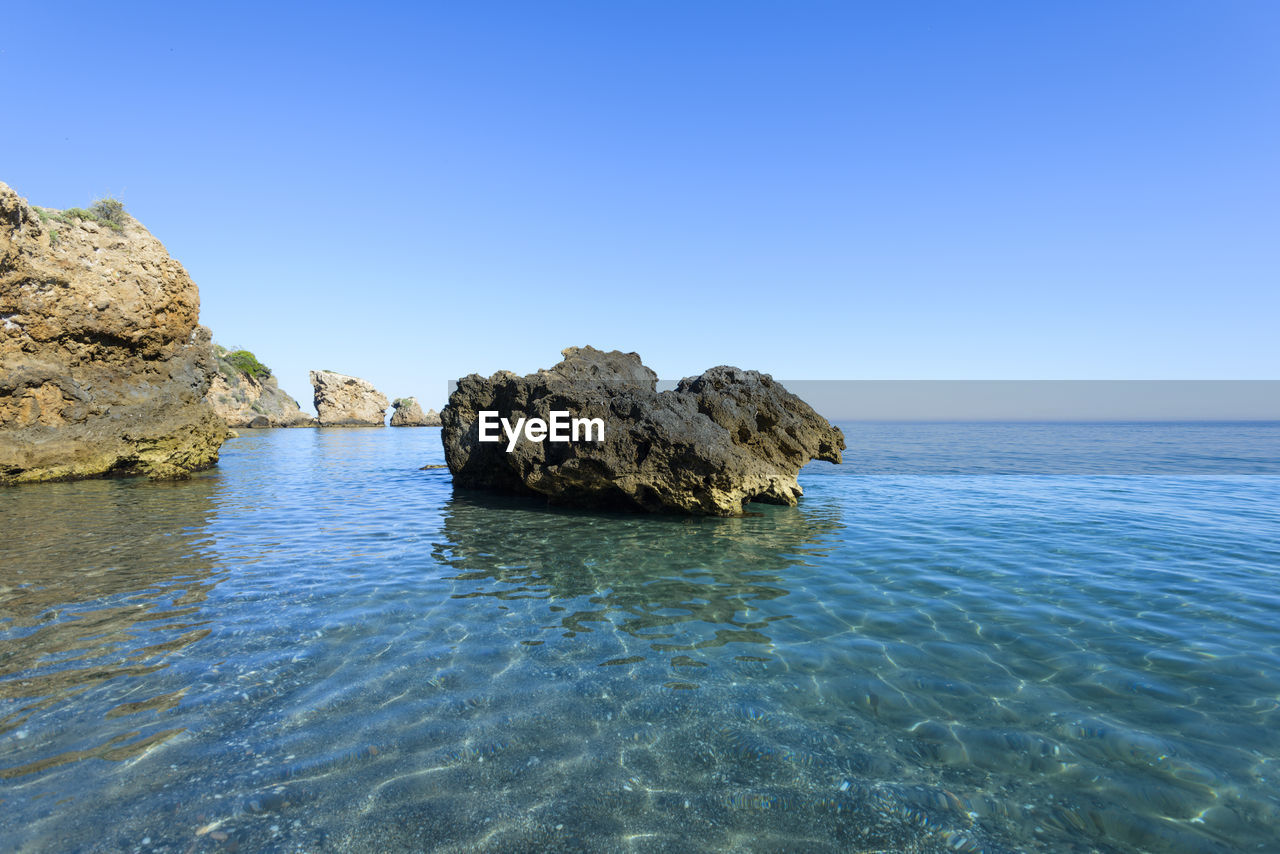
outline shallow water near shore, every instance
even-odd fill
[[[1280,425],[875,425],[847,424],[847,465],[806,467],[800,508],[756,506],[742,519],[697,519],[562,512],[531,501],[453,492],[447,470],[418,470],[442,460],[438,429],[249,431],[225,445],[220,466],[181,483],[110,480],[17,487],[0,493],[0,851],[110,851],[663,850],[1173,852],[1274,851],[1280,805]]]

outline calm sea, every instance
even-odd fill
[[[760,506],[737,520],[557,512],[535,502],[453,492],[447,471],[418,468],[443,461],[437,429],[248,431],[225,446],[220,466],[187,482],[95,481],[0,490],[0,851],[524,851],[565,850],[1211,852],[1280,850],[1280,424],[847,424],[847,465],[812,464],[800,475],[806,494],[799,508]]]

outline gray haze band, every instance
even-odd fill
[[[784,386],[831,420],[906,421],[1280,421],[1280,380],[967,380],[945,381],[923,380],[784,380]]]
[[[1280,421],[1280,380],[807,380],[781,380],[785,387],[831,421]],[[677,380],[658,380],[659,391],[675,389]],[[448,395],[457,389],[456,381],[448,382]]]

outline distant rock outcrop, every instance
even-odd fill
[[[0,483],[82,478],[109,474],[178,477],[214,464],[228,428],[203,399],[213,370],[208,330],[198,325],[198,287],[158,241],[114,200],[102,200],[89,211],[33,208],[0,182]]]
[[[328,371],[310,371],[310,380],[314,390],[314,401],[320,426],[385,426],[385,411],[389,405],[388,399],[365,380]]]
[[[408,398],[398,398],[392,402],[393,410],[390,420],[390,426],[395,427],[441,426],[440,414],[430,408],[425,414],[414,396]]]
[[[502,371],[487,379],[473,374],[462,379],[442,413],[444,453],[456,486],[547,497],[555,503],[724,516],[740,515],[747,501],[795,505],[802,492],[795,475],[811,458],[840,463],[844,434],[767,375],[723,366],[681,381],[676,391],[656,392],[656,375],[633,353],[570,347],[556,367],[523,377]],[[521,417],[550,420],[552,411],[566,411],[576,418],[600,418],[604,424],[604,440],[559,442],[518,439],[509,452],[507,436],[496,442],[480,442],[478,412],[493,411],[513,425]]]
[[[316,419],[303,412],[296,400],[280,389],[269,368],[257,361],[253,354],[244,350],[230,351],[215,344],[213,348],[216,367],[206,399],[230,427],[307,427],[316,425]]]

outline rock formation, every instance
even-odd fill
[[[441,426],[440,414],[430,408],[425,414],[414,396],[408,398],[399,398],[392,402],[393,411],[390,421],[390,426],[395,427]]]
[[[839,463],[845,445],[842,433],[766,374],[721,366],[680,382],[676,391],[656,392],[656,375],[642,364],[638,354],[570,347],[556,367],[523,377],[502,371],[487,379],[473,374],[462,379],[442,413],[444,453],[456,486],[546,497],[555,503],[724,516],[740,515],[747,501],[795,505],[802,492],[795,475],[811,458]],[[480,442],[478,412],[495,411],[513,425],[519,417],[550,419],[551,411],[566,411],[576,418],[601,418],[604,423],[604,440],[562,442],[517,440],[509,453],[506,434],[497,442]]]
[[[303,412],[296,400],[278,387],[277,381],[268,368],[257,361],[253,354],[243,350],[232,351],[214,344],[214,356],[216,367],[206,399],[230,427],[307,427],[316,425],[316,419]]]
[[[314,401],[320,426],[385,426],[385,411],[389,405],[388,399],[365,380],[328,371],[310,371],[310,380],[314,388]]]
[[[109,474],[173,477],[213,465],[228,428],[203,399],[213,370],[208,330],[198,325],[199,296],[197,286],[163,246],[116,202],[105,200],[90,210],[57,211],[32,207],[0,182],[0,483],[80,478]]]

